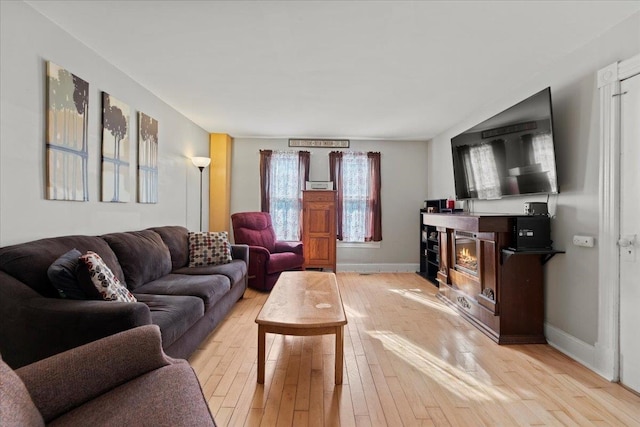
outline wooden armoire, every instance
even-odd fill
[[[305,261],[304,268],[330,268],[334,273],[336,269],[336,190],[307,190],[303,192],[303,215],[302,238]]]

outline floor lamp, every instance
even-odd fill
[[[202,177],[204,168],[208,167],[211,163],[211,159],[207,157],[192,157],[191,159],[193,164],[200,170],[200,231],[202,231]]]

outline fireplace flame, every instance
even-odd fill
[[[462,248],[458,251],[457,258],[457,264],[461,266],[465,267],[469,269],[476,270],[477,266],[477,257],[470,252],[468,248]]]

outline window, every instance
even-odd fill
[[[283,151],[261,150],[260,155],[261,197],[261,208],[263,212],[269,212],[271,216],[273,225],[278,240],[292,240],[296,241],[300,239],[301,219],[301,197],[305,182],[308,178],[309,160],[310,152],[302,151]]]
[[[335,183],[338,195],[337,206],[337,219],[338,239],[345,242],[366,242],[382,240],[381,226],[380,181],[380,153],[346,152],[330,152],[330,179]]]

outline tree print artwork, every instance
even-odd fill
[[[130,150],[129,131],[130,111],[129,106],[103,91],[103,116],[102,161],[102,189],[101,200],[105,202],[130,202],[130,181],[129,177],[130,165]]]
[[[138,158],[138,201],[141,203],[158,203],[158,121],[139,111],[139,119]]]
[[[88,201],[88,117],[89,83],[51,62],[47,62],[47,96],[46,173],[47,179],[46,198],[50,200],[63,200]]]

